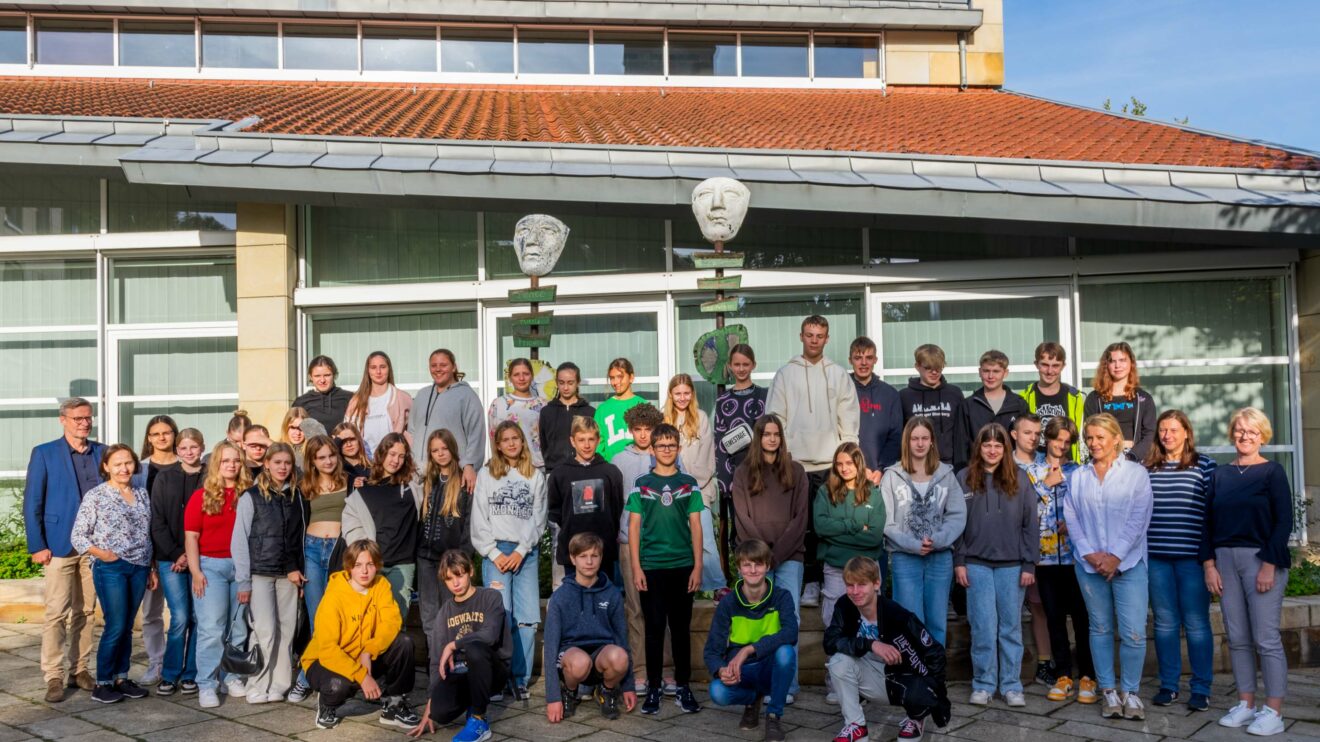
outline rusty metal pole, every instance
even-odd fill
[[[530,349],[530,356],[531,360],[539,360],[539,348],[534,345]],[[539,276],[534,275],[530,276],[531,282],[531,288],[534,290],[539,288]],[[539,311],[539,302],[531,302],[530,307],[531,314],[534,315]],[[539,325],[532,325],[529,334],[533,337],[539,336]]]

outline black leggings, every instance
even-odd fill
[[[447,724],[469,711],[482,718],[486,715],[490,697],[495,691],[504,687],[509,677],[509,663],[499,656],[498,650],[489,645],[473,642],[465,646],[463,653],[467,667],[466,673],[447,673],[447,678],[441,679],[438,672],[433,672],[429,687],[430,706],[430,718],[438,724]]]
[[[692,572],[691,566],[670,569],[644,570],[648,590],[639,593],[645,628],[646,664],[648,688],[661,688],[664,654],[664,642],[666,623],[669,627],[676,684],[681,686],[690,683],[691,666],[690,628],[694,595],[688,591],[688,580]]]
[[[383,653],[376,657],[372,664],[371,675],[381,687],[383,697],[403,696],[413,689],[414,681],[413,640],[406,634],[400,633]],[[305,670],[309,685],[321,694],[321,703],[329,708],[339,708],[359,691],[359,684],[326,668],[319,661],[315,661]]]
[[[807,517],[808,519],[807,530],[804,536],[804,564],[803,585],[814,583],[823,583],[823,565],[818,556],[818,548],[819,540],[814,527],[814,507],[808,507]],[[826,468],[822,470],[808,473],[809,502],[813,502],[820,487],[827,482],[830,469]],[[731,570],[736,571],[735,567],[731,566]]]
[[[1094,680],[1096,676],[1090,647],[1088,614],[1072,565],[1037,565],[1036,576],[1038,590],[1046,617],[1052,653],[1058,674],[1076,678],[1082,676],[1088,677]],[[1076,658],[1077,676],[1073,676],[1073,654],[1070,648],[1067,624],[1068,616],[1072,617],[1073,633],[1076,638]]]

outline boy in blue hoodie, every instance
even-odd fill
[[[773,558],[770,546],[758,540],[748,540],[739,544],[734,553],[740,576],[731,592],[720,601],[710,627],[704,650],[704,659],[712,678],[709,688],[710,701],[720,706],[739,705],[745,706],[739,729],[754,730],[758,727],[763,696],[768,698],[764,740],[785,740],[780,722],[790,686],[796,673],[798,626],[792,596],[775,586],[768,576]]]
[[[600,571],[604,547],[602,539],[593,532],[584,531],[574,535],[568,542],[568,551],[575,573],[565,577],[560,589],[554,592],[548,602],[545,622],[543,663],[547,699],[559,699],[547,702],[546,716],[552,724],[574,715],[578,701],[578,686],[583,683],[596,686],[593,696],[604,717],[613,721],[619,717],[619,701],[621,697],[626,711],[631,711],[636,703],[628,645],[623,593]]]

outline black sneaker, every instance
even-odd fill
[[[318,703],[318,711],[316,719],[316,726],[320,729],[332,729],[338,726],[342,720],[336,713],[337,709],[327,706],[323,703]]]
[[[740,722],[739,729],[749,731],[757,729],[760,725],[761,707],[761,699],[758,698],[753,704],[745,706]]]
[[[1056,668],[1053,660],[1037,661],[1035,676],[1036,681],[1047,687],[1053,686],[1058,680]]]
[[[1165,688],[1161,688],[1152,699],[1152,703],[1156,706],[1170,706],[1178,700],[1179,696],[1178,691]]]
[[[513,696],[515,701],[526,703],[530,698],[530,694],[528,686],[523,684],[515,684],[513,690]]]
[[[156,687],[156,695],[158,696],[167,697],[176,694],[179,690],[178,684],[167,680],[162,680]]]
[[[906,718],[899,724],[899,730],[898,739],[905,739],[920,740],[923,735],[923,725],[921,721],[914,720],[910,718]]]
[[[645,715],[655,715],[659,713],[663,693],[661,687],[653,687],[648,689],[646,698],[641,708],[641,713]]]
[[[767,714],[765,721],[764,741],[769,742],[782,742],[786,739],[779,716],[772,714]]]
[[[105,704],[110,704],[117,703],[125,699],[125,695],[108,684],[98,684],[92,692],[91,696],[94,701]]]
[[[563,718],[567,719],[574,715],[578,704],[578,688],[571,689],[564,685],[561,685],[560,692],[560,699],[563,709]]]
[[[116,682],[114,688],[125,697],[131,699],[139,699],[147,697],[149,694],[147,690],[138,685],[132,680],[124,677]]]
[[[1193,711],[1206,711],[1209,707],[1209,701],[1208,696],[1204,694],[1192,693],[1187,704],[1189,709]]]
[[[695,698],[689,686],[685,685],[680,685],[677,689],[675,699],[676,705],[685,713],[694,713],[699,712],[702,708]]]
[[[385,705],[379,718],[379,724],[392,725],[407,729],[412,729],[420,723],[420,716],[410,709],[403,697],[399,696],[390,699]]]
[[[197,683],[191,680],[184,680],[179,683],[179,689],[182,695],[188,696],[197,694],[199,689]]]
[[[596,687],[594,693],[594,697],[603,717],[608,720],[615,720],[619,718],[620,714],[618,707],[618,701],[620,693],[619,688],[609,689],[601,685]]]

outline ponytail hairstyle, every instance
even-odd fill
[[[151,443],[150,438],[150,429],[158,424],[164,423],[171,429],[176,445],[179,437],[179,429],[173,419],[168,415],[158,415],[152,417],[148,422],[144,430],[144,435],[141,453],[139,458],[142,462],[151,457],[154,453],[154,448]]]
[[[270,473],[269,462],[277,455],[286,455],[290,457],[292,463],[296,461],[293,448],[290,444],[282,442],[275,442],[269,447],[263,460],[266,464],[256,478],[254,488],[268,501],[275,495],[282,497],[286,495],[292,497],[296,483],[296,469],[291,470],[289,479],[282,485],[276,483]]]
[[[463,488],[456,437],[447,429],[441,428],[432,431],[427,438],[425,451],[426,465],[423,481],[423,500],[421,516],[425,520],[429,511],[431,490],[439,484],[442,476],[445,480],[445,487],[440,504],[440,514],[449,517],[460,517],[460,497]],[[432,444],[437,440],[441,442],[451,454],[451,462],[446,466],[437,465],[430,454]]]
[[[1018,487],[1019,468],[1012,460],[1013,444],[1007,431],[1001,424],[991,422],[985,425],[978,431],[973,444],[967,469],[967,478],[968,486],[973,494],[983,494],[986,490],[985,474],[989,473],[988,465],[981,456],[981,446],[988,441],[998,441],[1004,448],[1004,456],[996,466],[993,476],[994,484],[1006,498],[1011,499],[1016,495]]]
[[[376,358],[381,358],[386,362],[388,372],[386,382],[390,387],[395,385],[392,362],[387,354],[382,351],[374,351],[368,355],[364,367],[363,375],[359,387],[351,399],[348,407],[353,411],[351,417],[347,418],[361,428],[365,423],[369,408],[372,385],[369,370],[372,360]]]
[[[429,359],[437,355],[442,355],[446,356],[454,368],[453,377],[456,382],[461,381],[465,378],[466,374],[460,371],[457,363],[455,354],[451,350],[444,348],[439,348],[431,352]]]
[[[227,425],[226,432],[226,438],[231,438],[236,433],[241,442],[248,429],[254,424],[244,409],[239,409],[234,412]]]

